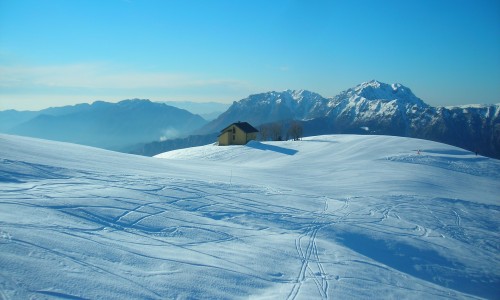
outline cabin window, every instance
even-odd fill
[[[233,133],[232,139],[233,137],[233,142],[235,139],[235,135]]]
[[[232,129],[233,135],[235,132],[235,127],[233,127]]]

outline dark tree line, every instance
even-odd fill
[[[268,141],[270,140],[274,141],[289,140],[289,139],[298,140],[303,136],[303,127],[301,123],[297,121],[293,121],[286,125],[284,123],[280,122],[264,124],[259,127],[260,135],[260,140],[264,141]]]

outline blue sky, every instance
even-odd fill
[[[416,95],[431,105],[454,105],[472,103],[500,103],[500,0],[461,0],[349,1],[211,0],[141,0],[0,0],[0,109],[34,109],[99,100],[114,101],[130,98],[147,98],[153,100],[175,100],[233,102],[252,94],[274,90],[305,89],[317,92],[328,98],[362,82],[374,79],[388,83],[401,83],[411,88]]]

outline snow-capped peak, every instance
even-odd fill
[[[237,102],[238,103],[248,105],[265,102],[268,103],[287,103],[300,102],[303,100],[309,101],[310,100],[315,101],[316,99],[320,99],[327,100],[318,94],[310,91],[301,89],[299,90],[294,90],[288,89],[280,92],[274,91],[251,95],[248,97]]]
[[[380,100],[385,102],[394,101],[412,105],[427,106],[421,99],[415,96],[409,88],[399,83],[388,84],[375,80],[361,83],[355,87],[347,90],[343,92],[335,98],[348,98],[352,100],[358,99],[375,100]]]

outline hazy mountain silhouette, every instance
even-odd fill
[[[126,100],[116,103],[97,101],[92,104],[82,104],[57,108],[51,108],[37,112],[16,112],[10,111],[2,112],[1,118],[5,115],[12,115],[10,123],[15,125],[7,129],[7,133],[75,143],[117,150],[122,150],[128,146],[135,144],[185,136],[190,132],[207,123],[204,119],[185,110],[147,100],[133,100]],[[18,122],[24,118],[23,122]]]

